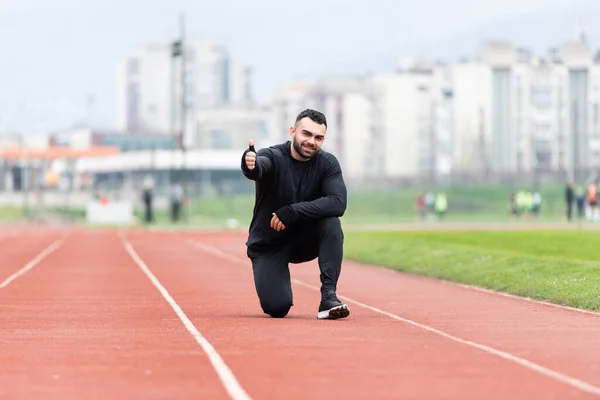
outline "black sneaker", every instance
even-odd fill
[[[350,312],[349,307],[345,304],[340,301],[334,293],[325,293],[322,297],[320,304],[317,319],[336,319],[345,318],[349,316]]]

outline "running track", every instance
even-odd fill
[[[292,267],[295,305],[286,319],[272,319],[262,314],[255,295],[251,271],[244,252],[244,236],[237,233],[167,233],[100,231],[51,228],[0,230],[0,398],[13,399],[387,399],[600,399],[600,315],[557,307],[381,269],[345,263],[338,293],[351,305],[351,318],[337,321],[317,321],[318,271],[315,262]]]

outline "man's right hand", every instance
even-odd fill
[[[249,140],[249,147],[248,151],[245,156],[245,163],[249,170],[254,170],[256,161],[256,152],[254,146],[253,140]]]

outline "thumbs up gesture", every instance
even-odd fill
[[[249,170],[254,170],[256,161],[256,153],[253,140],[249,140],[249,147],[247,152],[245,156],[245,162]]]

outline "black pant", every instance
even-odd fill
[[[297,264],[310,261],[318,258],[322,293],[336,291],[342,265],[344,236],[339,218],[323,218],[307,225],[300,230],[283,246],[270,250],[258,255],[253,252],[249,256],[252,262],[255,285],[260,304],[264,312],[273,317],[282,318],[287,315],[293,303],[293,296],[290,276],[289,263]]]
[[[171,218],[173,222],[175,222],[179,221],[181,203],[177,202],[173,202],[171,205]]]
[[[152,203],[150,202],[146,202],[145,205],[145,218],[144,218],[146,223],[152,223],[153,221],[153,216]]]

